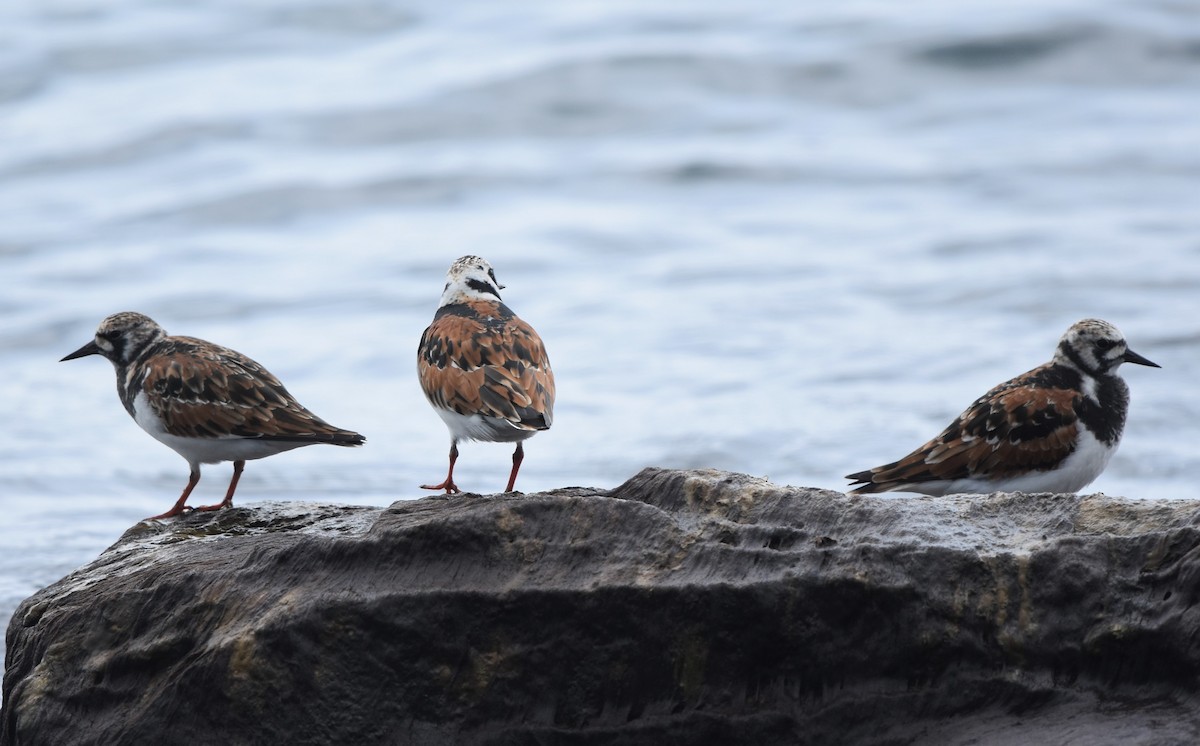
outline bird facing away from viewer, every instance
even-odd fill
[[[366,442],[361,434],[332,426],[299,404],[276,377],[252,359],[230,349],[192,337],[170,336],[151,318],[136,312],[120,312],[103,319],[93,339],[61,361],[99,354],[114,364],[118,393],[126,410],[143,430],[181,455],[190,465],[189,481],[173,508],[148,520],[176,516],[190,509],[185,503],[200,478],[200,465],[233,460],[233,475],[223,502],[194,509],[207,511],[232,506],[232,498],[246,461],[317,443],[356,447]]]
[[[419,344],[417,362],[419,382],[429,402],[448,427],[451,438],[448,474],[441,484],[422,485],[422,489],[443,490],[448,494],[460,492],[453,475],[460,439],[516,443],[506,490],[511,493],[524,455],[522,441],[552,426],[555,391],[554,378],[544,346],[536,331],[501,301],[500,286],[489,263],[477,256],[463,256],[450,266],[438,309],[430,326],[424,331]]]
[[[1076,492],[1092,482],[1105,468],[1121,439],[1129,400],[1128,387],[1116,371],[1125,362],[1154,367],[1161,367],[1129,349],[1122,334],[1109,322],[1087,318],[1072,325],[1060,339],[1052,360],[988,391],[951,423],[941,434],[898,461],[846,476],[855,483],[851,494],[902,491],[938,495],[961,493],[1020,492]]]

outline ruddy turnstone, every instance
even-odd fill
[[[155,321],[137,312],[121,312],[102,320],[93,340],[61,359],[65,361],[97,354],[109,359],[116,371],[118,393],[125,408],[143,430],[181,455],[189,464],[191,477],[173,508],[151,519],[173,517],[187,510],[186,501],[200,478],[200,464],[233,461],[233,475],[223,502],[195,509],[212,510],[232,506],[232,499],[246,460],[261,458],[317,442],[353,447],[365,443],[363,435],[331,426],[298,403],[277,378],[253,360],[233,350],[200,339],[168,335]]]
[[[555,383],[545,348],[537,333],[501,301],[499,284],[489,263],[477,256],[463,256],[451,265],[437,312],[430,326],[423,332],[418,349],[418,375],[423,392],[450,431],[449,471],[444,481],[435,485],[422,485],[422,489],[444,490],[449,494],[460,492],[452,477],[460,439],[516,443],[506,491],[512,492],[523,457],[522,441],[552,426]]]
[[[1116,371],[1124,361],[1152,367],[1161,367],[1129,349],[1122,334],[1110,323],[1096,319],[1086,319],[1073,324],[1062,337],[1051,361],[989,390],[935,438],[898,461],[846,476],[855,483],[851,494],[904,491],[936,495],[1006,491],[1033,492],[1076,492],[1092,482],[1104,469],[1120,442],[1129,400],[1128,387]]]

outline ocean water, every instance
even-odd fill
[[[1014,0],[814,3],[645,1],[491,3],[370,0],[213,0],[168,4],[145,0],[16,0],[0,7],[0,621],[26,596],[93,558],[132,524],[173,504],[188,477],[185,461],[141,432],[118,403],[111,366],[99,358],[56,362],[87,341],[107,313],[139,309],[171,331],[227,344],[264,363],[315,413],[369,437],[364,449],[307,448],[248,464],[236,501],[288,498],[380,505],[424,495],[417,485],[443,478],[449,439],[415,383],[415,344],[435,309],[449,262],[471,252],[491,260],[511,306],[543,335],[560,389],[554,428],[528,442],[518,489],[617,485],[644,466],[713,467],[761,475],[780,483],[844,489],[844,474],[900,457],[935,433],[985,389],[1046,360],[1069,323],[1093,315],[1113,321],[1162,370],[1125,366],[1134,401],[1121,450],[1091,490],[1137,498],[1200,498],[1200,92],[1200,7],[1175,0]],[[511,448],[465,443],[456,476],[465,490],[488,493],[504,487]],[[192,504],[219,501],[231,472],[228,464],[206,467]]]

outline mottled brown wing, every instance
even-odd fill
[[[995,389],[979,399],[938,436],[899,461],[849,476],[854,481],[867,482],[858,492],[882,491],[903,484],[971,478],[1006,478],[1026,471],[1051,469],[1073,452],[1079,428],[1077,410],[1080,395],[1072,390],[1021,385],[1014,382]]]
[[[514,315],[503,318],[479,318],[475,314],[440,314],[423,333],[418,352],[418,374],[423,391],[434,406],[465,415],[478,414],[504,419],[516,427],[529,430],[545,430],[552,425],[555,388],[553,374],[543,343],[533,328]]]
[[[147,360],[141,387],[149,396],[150,403],[170,434],[185,437],[222,437],[235,436],[279,441],[322,442],[350,445],[361,444],[364,439],[359,434],[331,426],[298,403],[276,377],[256,362],[238,352],[200,340],[184,337],[172,337],[161,353]]]

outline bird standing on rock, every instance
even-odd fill
[[[511,493],[524,455],[522,441],[552,426],[555,382],[546,351],[538,333],[503,303],[492,265],[478,256],[463,256],[451,265],[438,309],[430,326],[424,332],[419,343],[417,361],[419,382],[426,397],[447,426],[451,436],[448,474],[442,483],[421,487],[453,494],[460,491],[453,477],[460,439],[516,443],[506,490]]]
[[[1092,482],[1104,469],[1120,442],[1129,401],[1129,389],[1116,370],[1125,362],[1154,367],[1161,367],[1129,349],[1123,335],[1109,322],[1087,318],[1072,325],[1061,338],[1051,361],[989,390],[955,420],[941,434],[898,461],[847,476],[855,483],[851,494],[902,491],[939,495],[960,493],[1021,492],[1076,492]]]
[[[119,397],[130,415],[143,430],[181,455],[191,467],[187,487],[171,509],[150,519],[174,517],[190,509],[185,503],[200,479],[200,463],[234,462],[233,475],[223,502],[194,509],[207,511],[232,506],[232,498],[246,461],[317,443],[356,447],[366,442],[362,435],[330,425],[298,403],[277,378],[258,363],[233,350],[200,339],[168,335],[155,321],[138,312],[120,312],[103,319],[93,340],[61,359],[65,361],[92,355],[102,355],[115,367]]]

